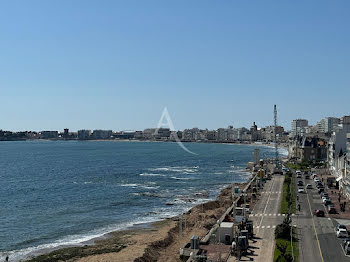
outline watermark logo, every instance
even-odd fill
[[[184,150],[189,153],[194,155],[198,155],[198,154],[191,151],[187,148],[185,146],[178,137],[177,133],[175,129],[167,108],[166,106],[163,111],[157,126],[155,133],[157,135],[160,128],[165,128],[163,127],[169,128],[172,133],[172,135],[174,138],[177,144]],[[165,123],[164,121],[165,119]]]

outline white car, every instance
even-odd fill
[[[318,183],[316,182],[320,182],[321,181],[317,178],[315,178],[314,181],[314,182]]]
[[[328,197],[323,197],[322,200],[325,205],[327,202],[330,202],[330,198]]]
[[[298,173],[297,176],[297,178],[301,178],[302,177],[300,173]]]
[[[348,237],[348,233],[346,229],[342,228],[338,228],[336,232],[337,237],[340,238],[346,238]]]
[[[298,193],[304,193],[305,192],[303,188],[298,188]]]
[[[311,184],[307,184],[306,188],[308,189],[312,189],[312,185]]]

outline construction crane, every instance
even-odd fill
[[[274,105],[274,136],[275,152],[275,167],[278,172],[280,168],[280,166],[278,151],[278,147],[277,130],[277,107],[278,106]]]

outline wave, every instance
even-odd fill
[[[188,167],[184,166],[179,166],[171,167],[167,166],[169,167],[161,167],[148,169],[151,171],[156,171],[169,172],[182,173],[186,174],[190,174],[198,172],[199,166]]]
[[[129,184],[119,184],[119,186],[126,187],[135,187],[133,188],[141,186],[140,184],[131,183]]]
[[[289,153],[287,148],[279,148],[278,151],[278,153],[284,156],[288,156]]]
[[[165,175],[164,174],[152,173],[142,173],[138,175],[143,176],[150,176],[154,177],[157,176],[161,177],[165,177]]]
[[[171,178],[177,180],[193,180],[193,178],[189,178],[185,177],[187,178],[179,177],[172,176]]]

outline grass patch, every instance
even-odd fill
[[[283,185],[282,200],[281,199],[280,213],[284,213],[285,214],[289,212],[289,197],[291,200],[291,213],[295,213],[296,211],[296,188],[294,175],[293,177],[291,173],[286,173],[285,178]]]
[[[286,253],[287,254],[291,257],[292,257],[292,247],[290,239],[289,240],[283,239],[276,239],[276,244],[274,252],[274,257],[273,261],[276,262],[289,262],[289,260],[288,260],[283,257],[281,257],[281,253],[279,249],[278,250],[277,245],[285,245],[287,246]],[[294,236],[293,238],[293,245],[294,261],[297,262],[299,257],[298,244],[297,240]]]

